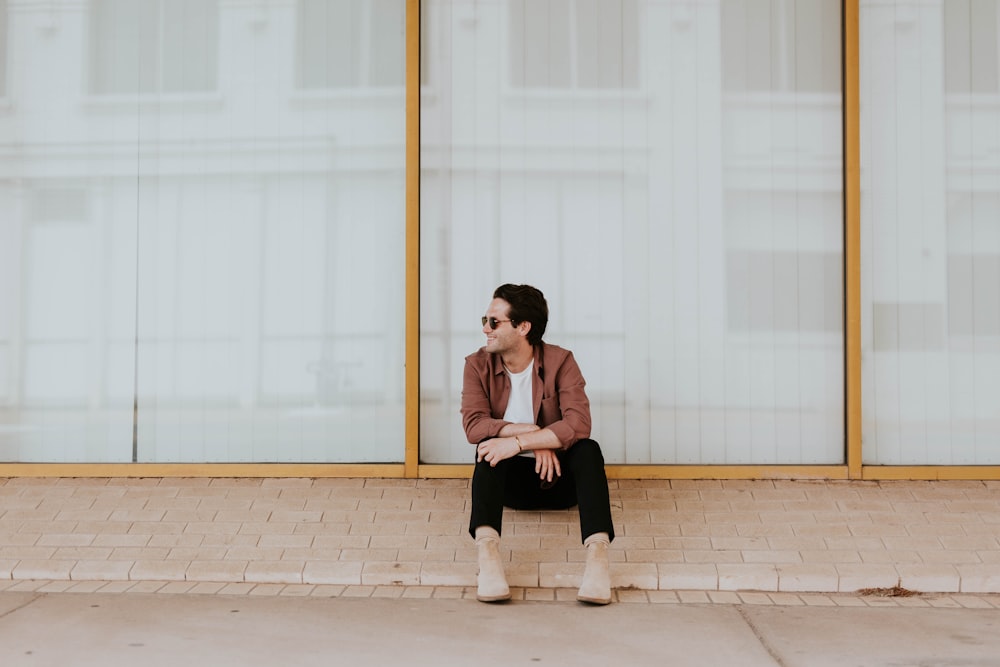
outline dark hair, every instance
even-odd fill
[[[534,346],[541,342],[547,325],[548,317],[548,308],[547,303],[541,291],[530,285],[503,284],[494,291],[493,298],[505,299],[510,305],[508,316],[512,321],[512,326],[516,326],[520,323],[526,321],[531,323],[531,328],[527,336],[528,342]]]

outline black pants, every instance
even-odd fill
[[[541,479],[535,471],[535,458],[516,456],[502,461],[493,467],[484,460],[476,464],[472,484],[472,510],[469,533],[475,536],[476,527],[487,525],[501,533],[503,506],[518,510],[566,509],[579,504],[581,536],[584,540],[594,533],[607,532],[610,538],[614,538],[608,487],[603,455],[597,442],[588,438],[577,442],[567,451],[558,453],[562,474],[550,488],[542,488]]]

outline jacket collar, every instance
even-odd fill
[[[543,372],[544,342],[541,342],[533,347],[533,364],[534,374],[543,378]],[[505,367],[499,354],[494,353],[490,355],[493,359],[493,375],[499,375],[505,372]]]

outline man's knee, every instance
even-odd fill
[[[569,450],[574,459],[593,465],[594,464],[604,465],[604,459],[603,454],[599,445],[595,440],[587,438],[577,441]]]

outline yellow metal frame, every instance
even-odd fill
[[[336,464],[216,463],[179,464],[155,463],[94,463],[78,464],[0,463],[0,477],[40,477],[77,476],[114,477],[317,477],[458,478],[471,476],[471,465],[421,464],[419,459],[420,365],[420,261],[420,80],[421,0],[406,0],[406,237],[405,278],[406,322],[415,324],[406,328],[405,351],[405,461],[397,464]],[[846,465],[689,465],[608,465],[609,479],[806,479],[937,480],[1000,479],[1000,466],[864,466],[862,457],[861,346],[860,172],[860,113],[859,0],[843,0],[844,190],[846,441]]]
[[[843,71],[844,213],[845,337],[846,357],[845,361],[846,457],[849,478],[855,479],[862,476],[861,336],[860,169],[860,115],[859,92],[860,85],[859,0],[843,0]]]

